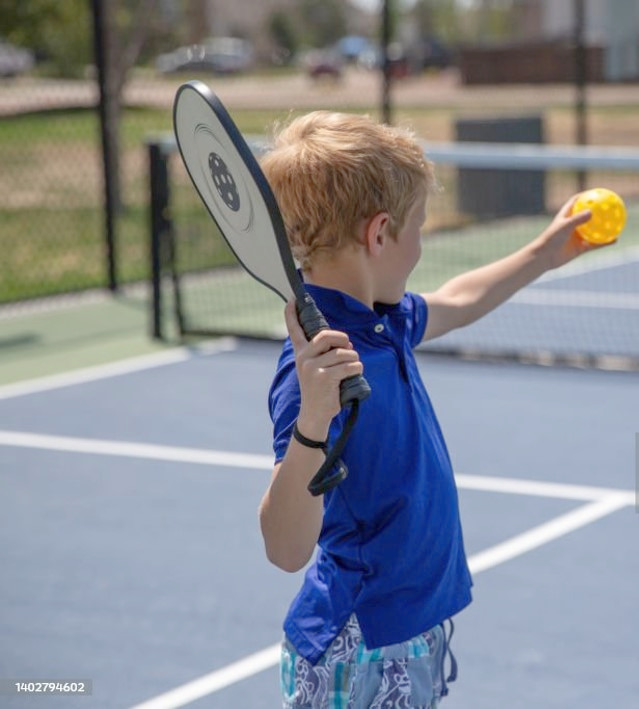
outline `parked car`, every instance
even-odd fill
[[[405,78],[410,73],[408,58],[402,44],[397,42],[393,42],[388,46],[387,53],[387,57],[391,75],[395,78]],[[358,65],[370,70],[381,70],[384,65],[384,56],[382,47],[371,46],[371,47],[362,52],[358,60]]]
[[[178,48],[171,52],[158,56],[155,63],[158,71],[163,74],[190,71],[212,72],[218,74],[225,74],[236,73],[249,69],[253,62],[253,49],[250,42],[237,38],[225,37],[207,39],[202,43]]]
[[[346,62],[355,64],[359,63],[363,56],[369,56],[371,52],[375,52],[375,44],[367,38],[359,35],[347,35],[338,40],[336,44],[336,48],[342,56]]]
[[[5,77],[13,77],[29,72],[35,65],[35,56],[30,50],[12,45],[0,39],[0,76]]]
[[[418,45],[418,57],[420,68],[425,69],[435,68],[442,69],[449,67],[454,63],[454,53],[452,49],[436,37],[432,36],[428,36],[422,38]]]
[[[303,60],[303,65],[306,72],[312,79],[319,79],[325,77],[331,78],[336,80],[341,78],[343,70],[344,61],[340,53],[334,49],[323,49],[313,50],[307,53]]]

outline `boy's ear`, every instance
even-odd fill
[[[388,227],[390,218],[388,212],[380,212],[375,215],[367,222],[364,235],[367,248],[372,255],[376,256],[380,254],[384,247],[385,243],[388,238]]]

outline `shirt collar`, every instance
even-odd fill
[[[322,313],[333,327],[339,328],[365,326],[379,322],[383,316],[399,315],[403,313],[402,303],[390,304],[375,303],[373,310],[357,299],[341,291],[313,284],[305,283],[304,287],[314,300]]]

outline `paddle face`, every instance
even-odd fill
[[[274,197],[254,156],[222,104],[208,87],[201,82],[193,81],[180,86],[176,95],[173,114],[176,138],[182,158],[193,184],[226,241],[243,267],[255,278],[276,292],[286,301],[304,292],[288,244],[282,219]]]
[[[204,83],[193,81],[179,87],[174,104],[174,129],[182,159],[196,189],[223,236],[242,265],[252,276],[276,292],[287,302],[295,297],[299,322],[309,340],[328,325],[312,298],[305,290],[296,269],[287,239],[284,224],[274,196],[255,158],[221,102]],[[351,428],[357,418],[359,403],[370,395],[370,387],[360,374],[343,380],[340,385],[341,406],[352,406],[347,422],[340,437],[309,485],[309,491],[314,495],[323,494],[342,481],[349,471],[339,458]]]

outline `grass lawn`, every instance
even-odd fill
[[[0,303],[101,286],[106,284],[100,133],[96,111],[76,109],[0,118],[0,247],[4,256],[0,263]],[[121,135],[122,210],[117,218],[118,241],[116,255],[121,282],[137,281],[147,277],[149,225],[148,206],[148,160],[146,142],[150,135],[171,133],[171,110],[140,108],[125,110]],[[231,260],[224,247],[211,248],[208,234],[214,228],[175,158],[172,165],[174,214],[184,248],[178,255],[184,267],[205,268]],[[412,124],[420,135],[430,140],[448,140],[455,113],[454,108],[398,108],[397,122]],[[630,142],[630,129],[639,132],[635,107],[593,108],[592,123],[613,131],[616,124]],[[282,110],[232,110],[233,117],[244,134],[261,134],[276,121],[288,117]],[[570,120],[568,109],[557,107],[547,110],[550,139],[565,137]],[[439,226],[461,223],[454,207],[454,185],[451,177],[443,177],[451,202],[439,211]],[[549,182],[549,210],[573,187],[553,177]],[[623,186],[639,194],[639,182],[635,174],[626,177]],[[607,175],[595,177],[608,185]]]

